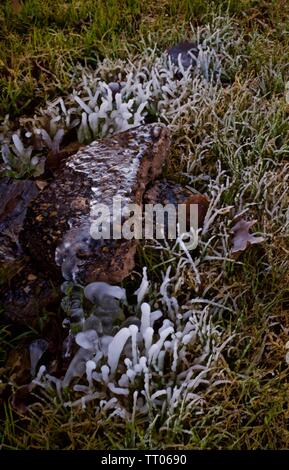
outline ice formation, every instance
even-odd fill
[[[169,416],[183,403],[194,405],[200,410],[202,406],[202,397],[198,393],[200,385],[212,386],[216,380],[212,372],[215,364],[223,347],[220,330],[212,325],[207,306],[197,314],[195,310],[187,311],[185,315],[179,316],[180,308],[175,301],[175,317],[169,320],[161,310],[153,310],[149,303],[142,302],[134,307],[140,319],[137,326],[135,319],[129,326],[112,326],[111,335],[105,334],[101,329],[91,328],[91,315],[85,316],[73,326],[82,329],[73,335],[79,348],[72,358],[65,377],[61,380],[51,377],[42,366],[33,382],[45,388],[58,386],[59,397],[63,397],[61,392],[71,386],[80,397],[70,402],[65,402],[65,406],[85,406],[92,401],[98,409],[106,404],[111,413],[127,418],[132,413],[137,412],[149,417],[153,410]],[[99,285],[89,285],[84,288],[84,293],[92,303],[100,304],[103,292],[122,302],[125,298],[123,289],[99,283]],[[166,292],[166,285],[173,281],[168,272],[164,278],[160,291],[160,298],[164,300],[164,307],[171,299]],[[146,285],[148,281],[145,268],[141,285]],[[131,399],[134,404],[134,410],[131,409]],[[68,292],[67,286],[63,289]]]
[[[177,60],[166,53],[158,53],[156,48],[146,50],[144,55],[137,60],[119,61],[115,64],[107,59],[94,71],[88,70],[79,67],[74,76],[75,89],[71,95],[48,103],[46,109],[42,109],[32,118],[23,119],[20,129],[15,133],[7,115],[0,128],[0,142],[2,149],[2,157],[8,172],[38,174],[43,171],[43,150],[47,149],[55,153],[58,152],[65,134],[72,129],[77,129],[78,141],[88,144],[95,139],[111,135],[145,123],[147,118],[174,126],[176,120],[198,104],[204,91],[210,95],[210,88],[217,86],[221,76],[221,60],[229,61],[230,57],[225,42],[226,26],[222,32],[219,28],[214,33],[209,28],[199,29],[193,33],[197,53],[192,61],[184,66],[181,52]]]

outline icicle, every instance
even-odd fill
[[[104,382],[107,383],[108,383],[109,379],[110,370],[108,366],[107,365],[103,365],[101,368],[102,377]]]
[[[141,313],[142,311],[141,320],[141,327],[140,329],[142,336],[148,327],[152,326],[151,324],[151,318],[150,311],[151,313],[150,305],[146,303],[142,303],[141,306]]]
[[[154,332],[153,328],[149,327],[150,328],[147,328],[143,334],[143,336],[145,344],[146,355],[148,355],[152,344],[153,336]]]
[[[90,360],[86,362],[86,372],[87,380],[89,384],[89,388],[92,388],[93,386],[92,373],[95,369],[96,367],[96,363],[92,360]]]
[[[160,332],[160,338],[156,343],[152,345],[149,351],[148,358],[148,363],[152,363],[155,364],[157,358],[160,352],[164,342],[167,337],[174,332],[174,331],[173,327],[169,327]]]
[[[109,343],[108,350],[108,366],[109,364],[111,370],[111,374],[114,374],[117,368],[120,356],[127,341],[131,334],[130,330],[127,328],[122,328],[115,336],[110,344]]]
[[[96,352],[98,348],[98,335],[96,331],[94,330],[86,330],[88,331],[81,332],[77,334],[75,339],[77,344],[84,349],[88,350],[89,351]]]
[[[137,337],[138,329],[136,325],[131,325],[130,324],[129,329],[131,335],[132,343],[132,355],[133,365],[137,364],[138,358],[137,341]]]
[[[143,276],[141,284],[139,288],[135,291],[135,295],[137,295],[137,300],[138,306],[140,306],[144,297],[148,291],[149,287],[149,282],[147,278],[147,269],[145,266],[143,269]]]
[[[127,388],[123,388],[117,387],[112,383],[108,383],[108,387],[110,390],[112,392],[118,395],[123,395],[127,396],[129,394],[129,390]]]
[[[104,299],[106,296],[114,298],[120,300],[126,300],[126,294],[125,289],[115,286],[110,285],[104,282],[94,282],[87,285],[84,289],[84,294],[86,298],[95,304],[102,304]]]
[[[35,375],[37,365],[40,359],[48,347],[48,342],[45,340],[41,339],[37,339],[30,344],[29,349],[30,354],[31,372],[31,376],[34,377]]]

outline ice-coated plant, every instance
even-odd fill
[[[147,264],[132,301],[122,288],[99,283],[82,286],[64,282],[62,307],[66,317],[62,324],[67,333],[63,348],[64,366],[61,376],[54,377],[49,361],[44,367],[46,344],[37,340],[30,346],[31,372],[37,385],[53,391],[43,394],[44,401],[58,398],[67,408],[76,408],[78,417],[96,417],[97,424],[125,420],[134,434],[141,427],[141,445],[146,444],[155,426],[160,434],[159,446],[165,429],[179,442],[178,435],[184,434],[190,445],[225,446],[228,436],[232,436],[231,446],[236,444],[234,425],[244,446],[239,429],[241,420],[247,429],[258,411],[261,420],[268,410],[267,391],[277,386],[281,404],[287,385],[283,361],[289,364],[288,322],[284,308],[287,294],[289,210],[288,205],[288,118],[289,86],[287,81],[281,93],[276,88],[276,77],[286,82],[285,65],[277,58],[255,68],[257,47],[252,57],[252,36],[243,37],[232,19],[216,18],[211,25],[195,29],[187,39],[195,43],[193,67],[189,68],[179,59],[174,62],[155,46],[144,45],[142,53],[123,60],[104,59],[95,70],[77,66],[71,78],[74,90],[70,95],[58,98],[37,112],[33,119],[21,118],[19,132],[7,117],[0,128],[0,141],[4,146],[5,167],[9,166],[8,151],[19,160],[13,149],[13,134],[17,134],[25,149],[34,148],[26,162],[43,151],[57,153],[64,143],[75,137],[85,143],[144,122],[160,120],[168,125],[172,134],[171,156],[167,174],[181,176],[194,192],[206,194],[210,202],[203,226],[199,231],[196,251],[183,249],[181,236],[172,244],[153,241],[142,246]],[[246,221],[246,226],[256,219],[254,230],[265,240],[259,245],[248,243],[257,234],[240,233],[240,221]],[[251,409],[238,391],[253,382],[254,386]],[[244,249],[235,248],[236,227]],[[262,49],[274,43],[262,36]],[[232,416],[230,432],[226,431],[228,416]],[[89,406],[87,416],[78,412]],[[265,446],[271,440],[261,435]],[[253,37],[260,41],[261,37],[253,31]],[[229,378],[232,384],[222,385]],[[208,425],[212,429],[208,440]],[[126,431],[123,442],[128,443]]]
[[[199,311],[193,308],[181,313],[177,300],[169,297],[167,290],[168,283],[173,281],[167,272],[160,287],[159,297],[164,308],[155,310],[142,298],[146,295],[147,277],[145,268],[143,278],[137,293],[140,303],[133,308],[137,315],[127,319],[125,324],[117,325],[108,332],[100,328],[101,318],[96,311],[81,319],[78,324],[82,329],[74,334],[75,341],[79,348],[74,355],[62,380],[50,376],[44,367],[40,367],[34,383],[46,388],[56,385],[60,398],[63,390],[69,388],[74,390],[74,396],[78,394],[78,398],[65,403],[65,406],[80,406],[85,407],[88,402],[93,402],[98,409],[109,403],[109,412],[126,418],[138,412],[150,419],[155,412],[164,419],[173,416],[184,402],[188,408],[195,407],[201,411],[203,400],[201,390],[216,385],[223,379],[222,374],[217,379],[214,373],[214,367],[217,363],[220,354],[228,339],[224,342],[221,328],[212,325],[210,307],[206,306]],[[126,299],[124,289],[100,283],[93,283],[84,288],[83,294],[98,308],[107,296],[119,301]],[[174,303],[174,317],[165,318],[166,305]],[[75,295],[70,307],[80,309]],[[119,315],[107,311],[107,316],[112,315],[114,324]],[[96,317],[100,318],[100,323],[94,321]],[[63,288],[67,293],[67,285]]]
[[[129,57],[128,61],[120,60],[114,62],[106,59],[94,71],[78,66],[75,71],[73,79],[74,91],[70,95],[48,102],[46,108],[38,110],[33,118],[21,118],[17,144],[7,116],[0,127],[0,143],[2,150],[2,157],[6,170],[20,176],[27,174],[39,175],[43,170],[44,164],[42,156],[50,152],[57,154],[67,133],[76,129],[78,140],[82,143],[89,143],[95,139],[104,137],[143,124],[147,119],[166,122],[174,131],[180,125],[190,126],[188,119],[197,127],[201,109],[208,99],[213,99],[217,92],[222,72],[221,65],[223,61],[226,65],[230,63],[229,49],[232,39],[236,34],[227,22],[217,18],[215,28],[208,27],[192,30],[192,39],[196,44],[198,52],[192,65],[185,69],[180,59],[174,64],[166,52],[160,53],[156,47],[146,49],[140,57]],[[20,136],[24,136],[28,143],[26,148]]]
[[[87,87],[84,88],[87,90],[89,101],[84,97],[74,96],[76,102],[82,110],[81,117],[81,123],[78,129],[78,140],[81,142],[89,142],[94,139],[118,132],[124,131],[131,127],[136,127],[144,122],[145,115],[144,110],[146,102],[138,104],[135,98],[126,99],[125,93],[120,83],[118,92],[113,93],[118,84],[112,83],[107,84],[102,81],[98,82],[97,90],[93,96],[90,89]]]
[[[2,157],[8,175],[17,177],[21,177],[33,174],[34,176],[38,176],[43,173],[44,169],[44,158],[40,156],[32,156],[33,148],[32,146],[25,147],[20,137],[18,132],[11,135],[12,145],[9,146],[7,143],[3,143],[1,147]]]

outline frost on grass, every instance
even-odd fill
[[[220,82],[222,71],[222,60],[229,63],[229,33],[233,34],[232,26],[220,20],[213,32],[209,26],[192,32],[192,39],[196,44],[198,53],[195,61],[190,67],[184,68],[180,55],[177,63],[173,63],[168,54],[159,52],[156,48],[146,49],[141,56],[131,57],[126,61],[116,61],[104,60],[95,71],[77,67],[74,78],[75,87],[71,95],[58,98],[52,102],[47,103],[47,108],[38,110],[33,118],[21,118],[20,127],[15,133],[7,115],[0,129],[0,141],[2,149],[2,158],[7,172],[13,175],[38,174],[43,171],[43,157],[48,151],[57,154],[65,135],[72,130],[76,129],[78,140],[82,143],[89,143],[95,139],[107,136],[143,124],[147,119],[156,121],[160,120],[174,126],[181,115],[187,115],[190,110],[199,107],[200,103],[210,97]]]
[[[210,204],[195,251],[187,250],[180,237],[174,245],[155,243],[143,248],[153,254],[135,293],[135,304],[128,304],[124,291],[118,288],[97,285],[81,286],[63,285],[64,297],[61,308],[68,314],[62,325],[68,330],[63,353],[70,364],[62,379],[53,377],[41,366],[35,380],[44,387],[54,387],[67,406],[85,406],[90,403],[107,414],[133,420],[139,412],[152,424],[159,415],[163,426],[170,427],[176,422],[183,427],[188,413],[190,423],[193,415],[209,409],[209,395],[229,377],[236,383],[258,371],[259,361],[264,362],[264,348],[275,347],[267,333],[268,314],[283,292],[282,273],[288,271],[288,181],[289,175],[288,150],[288,84],[279,95],[271,85],[281,70],[268,64],[258,76],[245,73],[247,40],[225,19],[217,19],[212,25],[194,33],[190,39],[198,44],[199,52],[196,66],[182,70],[182,63],[172,64],[167,56],[154,49],[146,49],[143,54],[124,61],[104,60],[95,71],[78,68],[74,76],[75,90],[70,96],[59,98],[37,113],[33,119],[23,119],[19,130],[15,134],[7,118],[1,127],[1,139],[5,145],[2,150],[6,168],[17,173],[21,153],[29,164],[35,153],[38,158],[48,149],[57,153],[63,135],[74,129],[81,141],[86,142],[150,120],[163,121],[170,127],[172,134],[172,171],[178,176],[183,177],[193,190],[208,195]],[[246,250],[233,259],[234,243],[234,228],[240,220],[257,221],[253,230],[265,240],[259,244],[246,244]],[[285,330],[282,317],[275,315],[274,324]],[[248,337],[256,347],[256,352],[246,346]],[[255,331],[255,308],[257,313],[258,336]],[[92,303],[88,312],[82,300]],[[129,318],[124,319],[123,310],[129,313]],[[275,296],[276,278],[279,292]],[[254,261],[254,249],[259,262]],[[264,282],[268,291],[259,285]]]

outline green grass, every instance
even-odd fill
[[[36,106],[43,105],[48,98],[69,93],[74,85],[73,71],[77,62],[95,67],[104,56],[116,59],[138,54],[155,41],[161,50],[187,35],[191,22],[194,26],[208,23],[219,13],[226,13],[233,21],[239,33],[229,46],[230,58],[226,61],[224,86],[217,98],[208,103],[204,100],[202,108],[179,120],[172,144],[172,161],[168,173],[185,172],[190,175],[203,174],[216,179],[215,163],[219,158],[232,183],[221,196],[221,206],[241,206],[241,193],[244,201],[251,204],[250,217],[257,219],[256,230],[265,230],[269,235],[265,244],[252,247],[238,258],[240,265],[221,260],[203,262],[200,267],[203,289],[210,285],[209,298],[225,299],[230,311],[215,314],[215,319],[229,336],[234,331],[234,339],[223,353],[216,374],[224,369],[230,382],[204,392],[204,407],[201,416],[184,410],[172,420],[172,428],[164,428],[158,419],[148,426],[138,415],[133,424],[110,419],[90,406],[84,411],[66,409],[52,394],[40,394],[25,418],[12,409],[10,397],[0,392],[0,400],[3,404],[1,444],[4,449],[116,449],[120,448],[243,449],[281,449],[289,447],[289,426],[288,369],[285,358],[289,327],[288,254],[288,240],[281,231],[284,221],[281,208],[289,202],[284,199],[280,210],[272,212],[285,185],[282,169],[288,160],[289,110],[284,98],[285,83],[288,79],[289,37],[286,21],[289,11],[288,3],[284,1],[249,0],[216,2],[164,0],[159,2],[119,1],[57,1],[26,0],[19,14],[13,13],[10,1],[0,5],[1,48],[0,53],[0,114],[16,119],[25,114],[33,114]],[[170,258],[170,253],[159,254],[149,249],[139,253],[138,264],[148,266],[149,278],[158,284]],[[5,380],[11,382],[12,372],[5,366],[11,350],[24,340],[20,336],[12,338],[9,328],[3,326],[0,358]],[[212,255],[221,248],[215,230],[215,239],[208,244],[205,254]],[[189,272],[182,293],[186,303],[186,289],[194,289]],[[231,226],[229,216],[221,220],[229,237]],[[207,182],[200,181],[194,185],[199,191],[207,192]],[[191,116],[199,118],[197,128]],[[206,159],[197,160],[203,150]],[[280,191],[274,192],[280,182]]]
[[[4,0],[0,6],[0,117],[8,113],[15,118],[24,114],[31,114],[36,106],[43,104],[46,100],[71,89],[71,76],[76,63],[95,65],[99,59],[108,56],[112,57],[127,56],[127,50],[138,50],[144,37],[157,42],[162,47],[166,47],[173,41],[185,36],[190,22],[195,25],[208,21],[214,12],[223,13],[227,11],[238,16],[243,21],[258,29],[267,29],[267,25],[274,24],[274,29],[268,30],[269,34],[284,33],[282,29],[286,19],[286,5],[280,0],[276,0],[268,6],[268,2],[251,0],[206,2],[199,0],[163,0],[159,2],[132,0],[90,0],[84,1],[72,0],[68,1],[60,0],[31,0],[19,1],[22,6],[16,13],[13,9],[11,0]],[[264,47],[264,34],[258,48],[253,43],[251,60],[260,63],[260,52]],[[268,54],[267,45],[263,55]],[[276,47],[274,40],[271,46]],[[258,56],[254,58],[257,50]]]

